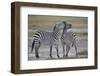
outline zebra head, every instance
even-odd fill
[[[67,23],[65,21],[61,21],[61,22],[55,24],[53,31],[57,29],[57,30],[61,31],[59,30],[63,30]]]
[[[64,29],[68,29],[72,28],[72,24],[69,24],[63,21],[64,25],[65,23]]]
[[[69,24],[64,21],[63,22],[65,25],[63,29],[62,36],[64,36],[67,32],[67,30],[72,28],[72,24]]]
[[[69,24],[64,22],[65,25],[63,29],[63,32],[66,32],[67,30],[72,28],[72,24]]]

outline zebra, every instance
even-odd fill
[[[60,35],[61,29],[62,31],[64,27],[66,22],[65,21],[61,21],[61,22],[55,24],[55,25],[52,32],[45,31],[41,30],[36,31],[33,37],[33,39],[31,51],[32,53],[34,46],[35,48],[35,54],[36,58],[40,58],[39,57],[38,51],[42,43],[44,45],[49,45],[50,49],[50,58],[52,58],[52,48],[54,45],[57,52],[57,56],[59,59],[59,54],[58,50],[59,52],[58,48],[59,42],[61,36]]]
[[[78,55],[77,50],[77,42],[76,44],[77,39],[76,41],[77,37],[76,34],[72,32],[68,32],[69,27],[68,29],[67,25],[71,25],[72,24],[66,24],[66,25],[63,29],[63,32],[61,37],[61,41],[63,49],[63,57],[68,56],[69,51],[72,46],[76,47],[75,48],[76,53],[76,57]],[[65,54],[65,50],[66,48],[66,52]]]

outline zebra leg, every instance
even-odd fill
[[[78,56],[77,47],[74,43],[76,54],[76,56]]]
[[[38,51],[40,47],[40,43],[37,43],[35,47],[35,54],[36,58],[40,58],[39,57]]]
[[[65,57],[65,46],[66,45],[62,44],[63,50],[63,57]]]
[[[66,45],[66,55],[67,57],[70,49],[70,46]]]
[[[58,45],[55,46],[57,47],[55,47],[57,51],[57,57],[59,58],[60,57],[59,54]]]
[[[52,58],[52,44],[50,47],[50,58]]]

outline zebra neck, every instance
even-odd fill
[[[60,40],[61,36],[62,36],[62,32],[60,31],[56,32],[58,31],[54,32],[53,33],[53,37],[58,40]]]
[[[65,36],[65,35],[67,31],[68,30],[63,30],[62,35],[61,37]]]
[[[57,31],[53,32],[54,37],[59,38],[60,34],[60,31]]]

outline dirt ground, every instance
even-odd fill
[[[76,56],[75,48],[73,47],[72,46],[69,52],[68,57],[63,57],[63,50],[61,44],[59,47],[59,52],[60,58],[57,57],[57,53],[54,47],[53,46],[52,52],[53,50],[52,54],[53,58],[52,59],[72,59],[83,58],[87,58],[88,56],[87,51],[88,53],[87,48],[87,40],[86,39],[82,39],[82,41],[81,39],[79,43],[77,43],[78,45],[77,44],[78,48],[77,46],[78,50],[77,48],[78,54],[78,56]],[[39,54],[40,58],[37,59],[35,56],[35,50],[34,48],[32,53],[30,52],[31,50],[31,43],[32,45],[31,40],[28,47],[28,60],[47,60],[51,59],[50,56],[49,57],[50,52],[50,48],[48,46],[44,45],[42,45],[39,49]]]

